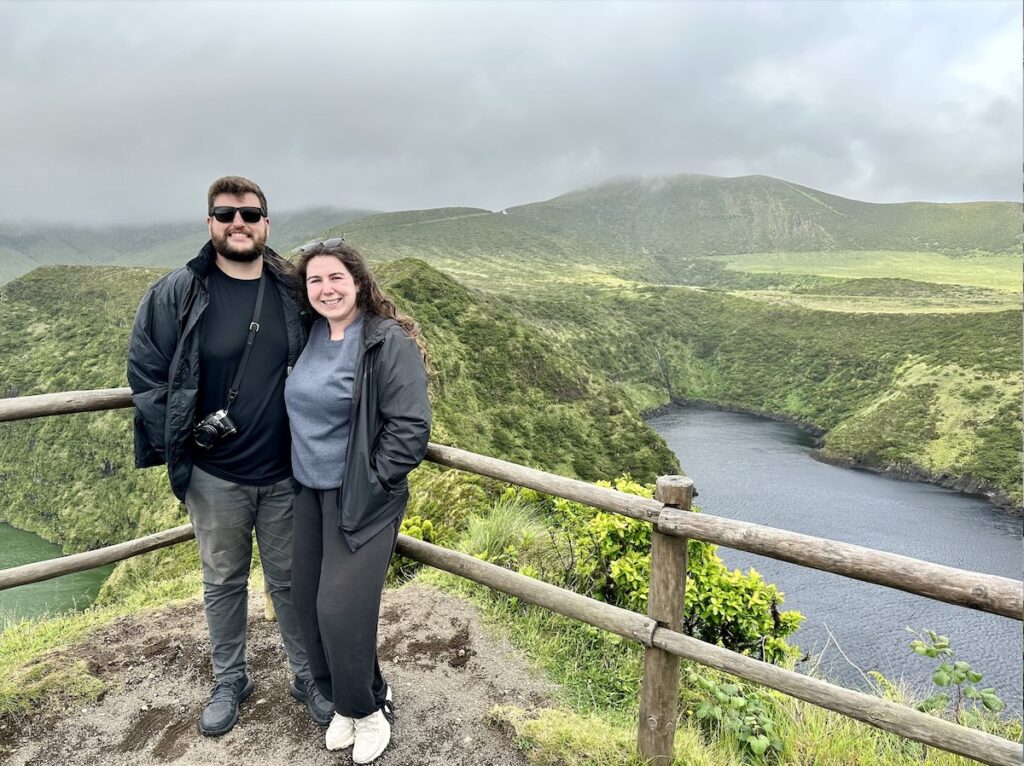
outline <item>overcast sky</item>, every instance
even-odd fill
[[[0,0],[0,219],[147,224],[205,215],[205,188],[219,174],[246,174],[264,187],[272,211],[318,205],[392,210],[462,205],[495,209],[545,199],[619,175],[767,174],[859,200],[879,201],[1021,200],[1022,161],[1021,2],[627,2],[422,2],[346,3],[322,2],[37,2]]]

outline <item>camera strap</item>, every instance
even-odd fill
[[[267,280],[266,273],[266,264],[260,278],[252,321],[250,325],[245,348],[234,379],[228,393],[227,403],[224,409],[225,414],[237,397],[243,375],[253,347],[255,338],[259,330],[259,318]]]

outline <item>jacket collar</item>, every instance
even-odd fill
[[[382,341],[389,328],[393,325],[397,324],[394,319],[387,318],[376,315],[364,315],[364,326],[363,330],[364,348],[368,348]]]
[[[208,240],[197,255],[185,265],[194,275],[205,283],[211,272],[215,267],[216,259],[216,253],[211,240]],[[283,266],[285,262],[274,250],[266,246],[263,258],[265,267],[272,278],[287,285],[292,287],[292,279],[284,271]]]

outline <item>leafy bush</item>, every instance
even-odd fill
[[[454,544],[472,516],[485,512],[498,491],[492,486],[498,483],[482,477],[453,470],[444,470],[431,465],[424,464],[410,475],[410,499],[406,516],[420,516],[431,521],[433,525],[432,541],[447,547]]]
[[[417,515],[406,515],[402,520],[399,533],[425,542],[432,543],[436,542],[434,536],[434,525],[430,520]],[[396,554],[390,563],[386,579],[393,584],[397,581],[410,579],[421,566],[419,562],[404,556]]]
[[[558,583],[606,602],[641,613],[646,613],[649,586],[652,525],[645,521],[624,517],[560,498],[548,498],[532,491],[511,487],[504,492],[502,500],[535,503],[555,531],[549,534],[563,572]],[[772,662],[780,661],[796,652],[784,639],[796,631],[804,617],[796,611],[778,611],[784,598],[774,585],[766,583],[755,570],[730,572],[718,556],[716,545],[690,540],[688,546],[688,570],[683,630],[694,637]],[[596,482],[600,486],[651,498],[654,488],[623,477],[611,482]]]

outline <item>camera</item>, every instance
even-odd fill
[[[196,446],[203,450],[210,450],[220,441],[236,433],[238,429],[236,425],[230,418],[226,409],[221,409],[206,416],[195,425],[192,435],[193,440]]]

